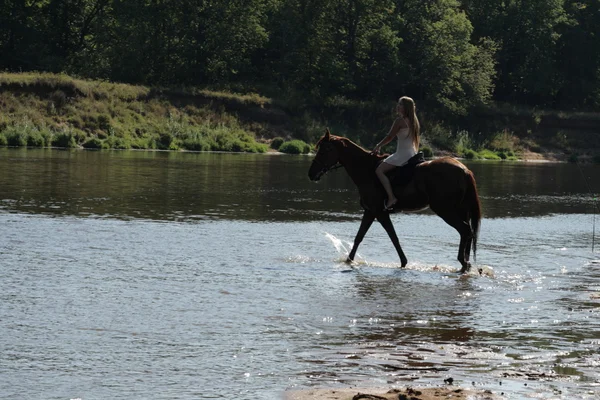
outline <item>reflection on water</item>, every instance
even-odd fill
[[[375,224],[359,248],[358,262],[351,267],[343,263],[358,226],[360,211],[354,187],[342,170],[327,175],[318,185],[307,181],[306,172],[311,158],[290,156],[145,152],[106,152],[0,149],[0,398],[89,399],[123,398],[186,399],[229,397],[239,399],[279,399],[283,390],[316,387],[439,385],[450,376],[459,384],[506,392],[513,398],[593,399],[600,389],[600,322],[600,252],[592,253],[592,196],[575,164],[470,163],[477,177],[485,213],[474,271],[468,275],[457,275],[458,234],[430,212],[392,216],[409,263],[403,270],[384,229]],[[598,166],[581,166],[593,190],[598,190]]]
[[[250,220],[283,220],[302,221],[318,219],[339,220],[355,219],[360,209],[355,187],[343,170],[333,171],[318,184],[307,180],[307,170],[312,158],[304,156],[298,156],[202,153],[65,151],[33,149],[0,149],[0,186],[2,190],[2,208],[9,211],[67,215],[175,220],[237,219]],[[586,181],[596,193],[600,190],[600,166],[592,165],[557,164],[543,163],[473,162],[468,164],[476,176],[486,218],[546,215],[550,213],[590,213],[593,208],[593,194],[588,191]]]

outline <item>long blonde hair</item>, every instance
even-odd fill
[[[399,100],[403,106],[405,116],[408,118],[410,131],[412,135],[413,145],[418,152],[420,141],[420,124],[416,114],[416,106],[414,101],[411,97],[403,96]]]

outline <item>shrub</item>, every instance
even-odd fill
[[[96,119],[98,128],[102,130],[107,131],[109,130],[111,126],[110,121],[111,123],[110,116],[103,114],[99,114]]]
[[[67,97],[65,93],[61,90],[57,90],[52,93],[51,93],[49,97],[54,109],[59,110],[61,110],[67,103]]]
[[[207,151],[211,150],[211,143],[206,139],[201,137],[193,138],[189,137],[191,138],[187,138],[182,142],[181,147],[184,149],[192,151]]]
[[[131,144],[129,139],[124,138],[115,136],[110,136],[105,142],[108,147],[114,149],[129,149],[131,148]]]
[[[5,133],[7,141],[7,145],[10,146],[20,147],[27,146],[27,136],[22,129],[15,127],[10,127]]]
[[[455,146],[454,141],[452,137],[452,132],[448,129],[436,123],[430,123],[423,131],[423,135],[427,138],[428,142],[441,149],[448,150],[454,150]]]
[[[147,137],[137,137],[139,138],[134,138],[131,142],[131,148],[134,149],[155,149],[156,145],[155,141],[151,138]]]
[[[284,142],[284,139],[281,137],[276,137],[274,138],[273,138],[270,144],[270,147],[273,149],[278,150]]]
[[[473,142],[468,132],[464,131],[462,131],[457,133],[457,140],[455,146],[455,150],[457,154],[466,154],[467,151],[474,148]]]
[[[33,130],[28,133],[27,138],[27,146],[34,147],[44,147],[46,142],[45,138],[39,130]]]
[[[8,144],[7,138],[6,137],[3,132],[0,132],[0,146],[7,146]]]
[[[495,134],[492,139],[490,145],[492,149],[505,152],[512,151],[516,147],[516,143],[518,143],[518,138],[513,134],[506,130]]]
[[[478,153],[475,151],[471,149],[466,149],[468,150],[465,150],[464,154],[463,154],[465,158],[470,160],[479,158],[478,157]]]
[[[294,140],[285,142],[280,146],[279,151],[284,153],[291,154],[308,154],[310,151],[310,145],[301,140]]]
[[[87,149],[102,149],[104,144],[102,140],[98,138],[92,138],[85,142],[84,142],[82,146]]]
[[[423,152],[425,158],[433,158],[433,151],[430,147],[426,146],[420,149],[421,152]]]
[[[174,139],[170,134],[166,133],[161,133],[159,136],[157,143],[159,149],[170,149]]]
[[[486,149],[485,149],[477,153],[480,159],[481,158],[488,160],[498,160],[502,159],[498,154],[490,150]],[[506,158],[506,155],[503,156]]]
[[[70,132],[61,132],[53,137],[51,144],[52,146],[66,148],[73,148],[77,147],[77,143],[74,135]]]

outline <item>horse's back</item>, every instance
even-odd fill
[[[450,157],[445,157],[432,160],[426,161],[418,165],[415,172],[415,184],[418,190],[426,192],[431,203],[437,200],[449,199],[454,196],[462,198],[466,190],[468,182],[467,176],[471,174],[469,169],[457,159]]]
[[[453,170],[466,172],[470,170],[466,166],[455,158],[451,157],[444,157],[436,159],[427,161],[420,164],[419,167],[428,169],[439,170]]]

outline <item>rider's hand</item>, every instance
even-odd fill
[[[379,154],[380,150],[380,148],[381,147],[377,146],[371,151],[371,154],[375,155]]]

